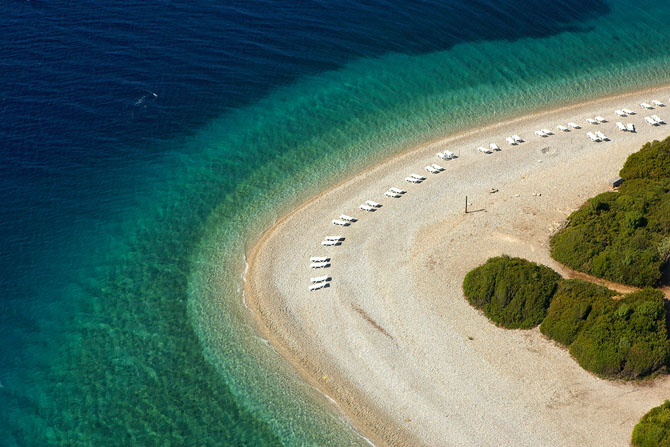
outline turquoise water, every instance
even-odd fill
[[[636,2],[611,1],[609,13],[573,22],[568,29],[550,35],[460,42],[440,50],[407,54],[396,51],[356,58],[331,71],[309,73],[268,92],[249,105],[229,109],[192,132],[184,132],[166,140],[159,135],[143,144],[148,153],[160,146],[158,161],[136,167],[132,180],[118,188],[126,203],[123,213],[106,215],[106,223],[91,230],[84,218],[41,256],[54,270],[71,272],[67,281],[52,282],[50,275],[34,277],[36,294],[67,296],[67,305],[48,304],[45,317],[32,324],[40,339],[22,343],[24,354],[10,358],[13,368],[1,376],[8,411],[0,419],[0,434],[11,445],[284,445],[288,446],[365,445],[366,441],[347,426],[327,400],[299,379],[292,369],[253,331],[241,292],[245,251],[273,221],[305,199],[369,165],[425,141],[485,123],[496,122],[538,109],[670,82],[670,7],[649,1]]]

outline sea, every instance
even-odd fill
[[[243,293],[247,250],[276,219],[313,195],[355,173],[424,141],[543,109],[670,82],[670,3],[656,0],[148,0],[6,0],[0,20],[0,145],[0,446],[365,446],[369,441],[348,424],[335,403],[299,378],[295,370],[255,331]]]

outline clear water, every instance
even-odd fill
[[[325,3],[234,2],[222,6],[203,0],[135,5],[127,2],[63,4],[16,3],[9,6],[3,29],[0,134],[4,143],[0,184],[2,199],[0,278],[6,293],[0,302],[0,404],[0,437],[5,445],[364,445],[365,441],[340,420],[327,400],[303,382],[251,328],[240,291],[245,249],[282,213],[341,178],[424,140],[549,106],[670,81],[670,6],[649,1],[521,1],[425,2],[414,6],[399,2]]]

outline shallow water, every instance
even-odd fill
[[[345,425],[318,393],[303,383],[249,325],[240,290],[245,249],[273,220],[314,193],[366,166],[428,139],[552,105],[669,82],[670,7],[647,1],[530,2],[379,2],[293,5],[259,1],[219,5],[202,0],[135,5],[126,2],[65,4],[32,2],[11,4],[2,32],[5,82],[1,83],[0,134],[6,143],[0,165],[2,198],[0,277],[6,292],[0,303],[0,366],[0,437],[8,445],[353,445],[366,442]]]

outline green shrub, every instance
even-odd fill
[[[490,259],[483,265],[474,269],[466,275],[463,285],[464,292],[470,304],[482,310],[488,318],[503,327],[527,329],[537,326],[545,316],[560,276],[550,268],[518,258],[513,258],[506,256],[501,256]]]
[[[670,259],[670,237],[666,237],[659,243],[657,248],[659,253],[659,256],[662,262],[667,263]]]
[[[661,142],[655,141],[645,144],[640,151],[629,156],[620,172],[620,175],[625,181],[636,178],[670,178],[670,165],[668,161],[670,158],[670,138]]]
[[[633,431],[631,443],[633,447],[670,447],[670,401],[666,400],[662,405],[654,408],[644,415],[635,427]]]
[[[670,242],[664,242],[670,235],[670,138],[660,142],[648,143],[638,152],[629,156],[620,174],[625,180],[617,192],[607,192],[593,197],[580,209],[572,213],[565,228],[551,238],[551,255],[558,261],[574,269],[610,280],[640,287],[653,286],[660,280],[664,266],[670,259]]]
[[[568,347],[575,339],[585,324],[588,318],[602,313],[604,309],[615,304],[611,298],[616,293],[606,288],[592,283],[579,280],[561,280],[549,307],[546,318],[542,321],[540,329],[543,334]]]
[[[670,354],[666,326],[666,317],[662,292],[654,289],[646,289],[626,295],[622,300],[615,301],[610,299],[608,303],[599,298],[592,303],[593,309],[584,321],[569,348],[570,352],[582,367],[599,375],[610,378],[634,379],[646,376],[666,367]],[[562,326],[571,327],[568,322]]]

